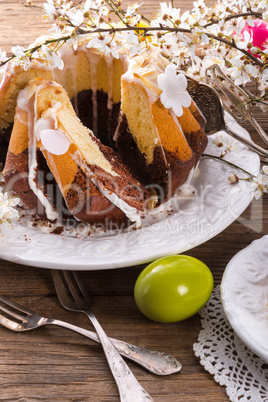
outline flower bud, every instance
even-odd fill
[[[232,184],[234,184],[238,182],[239,180],[239,179],[235,174],[231,174],[228,178],[229,182]]]

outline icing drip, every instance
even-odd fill
[[[111,111],[113,107],[113,59],[111,58],[107,58],[106,61],[107,65],[108,83],[108,94],[107,105],[107,109]]]
[[[91,81],[92,97],[93,117],[93,131],[96,136],[98,136],[98,112],[97,91],[97,66],[99,62],[100,58],[100,56],[99,55],[91,54],[89,60],[91,68]]]
[[[1,79],[1,74],[2,76],[2,78],[0,84],[0,91],[4,86],[5,84],[8,80],[8,64],[10,63],[8,63],[4,66],[3,73],[2,75],[1,73],[0,77]]]
[[[138,228],[141,224],[141,218],[136,208],[132,207],[126,203],[126,202],[121,199],[114,193],[104,188],[87,166],[86,170],[93,183],[99,190],[102,194],[105,197],[113,204],[117,206],[120,210],[122,210],[131,222],[135,223]]]
[[[36,178],[36,174],[38,166],[37,164],[36,149],[36,138],[34,134],[34,129],[36,118],[36,107],[35,100],[33,96],[28,100],[27,97],[27,93],[29,88],[27,87],[19,93],[17,106],[28,114],[28,135],[29,139],[28,152],[28,163],[29,167],[28,182],[31,189],[40,201],[45,208],[46,214],[49,220],[53,220],[57,219],[58,215],[42,191],[37,187]]]

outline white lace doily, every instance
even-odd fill
[[[248,401],[253,402],[268,402],[268,365],[251,351],[235,334],[226,317],[221,302],[219,285],[214,290],[210,299],[206,305],[200,312],[202,329],[199,334],[198,342],[193,345],[195,355],[200,358],[200,362],[209,373],[213,375],[216,381],[221,385],[225,386],[228,397],[231,401],[240,402]]]

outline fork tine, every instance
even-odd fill
[[[26,308],[25,306],[20,305],[20,304],[10,300],[7,298],[1,295],[0,296],[0,302],[9,306],[14,309],[19,311],[20,312],[24,313],[27,315],[36,315],[36,313],[32,310],[30,308]]]
[[[69,293],[68,295],[67,289],[64,283],[62,276],[61,271],[56,270],[52,270],[52,275],[53,279],[57,294],[59,298],[63,304],[68,305],[70,300]]]
[[[26,323],[27,320],[25,316],[29,316],[36,315],[32,310],[26,308],[15,302],[8,299],[3,296],[0,295],[0,301],[2,305],[0,303],[0,311],[7,314],[11,317]],[[10,309],[5,306],[10,306],[13,310]],[[18,313],[24,313],[24,315],[20,314]]]
[[[74,299],[75,300],[81,300],[81,298],[79,292],[78,293],[79,287],[75,285],[77,285],[77,282],[73,271],[70,275],[70,272],[68,271],[63,271],[64,277],[66,281],[72,296]],[[73,276],[74,280],[72,279],[71,275]]]
[[[28,320],[24,317],[26,316],[19,315],[21,314],[16,313],[13,311],[0,305],[0,312],[6,314],[11,318],[15,319],[22,322],[26,322]],[[6,318],[7,317],[3,316],[4,317]]]
[[[87,289],[84,283],[81,279],[79,275],[76,271],[72,271],[72,273],[75,279],[77,285],[79,289],[85,300],[87,300],[89,303],[89,294]]]

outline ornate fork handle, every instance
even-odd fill
[[[150,372],[154,374],[161,375],[169,375],[180,371],[182,366],[174,356],[157,351],[151,350],[127,343],[113,338],[109,338],[118,351],[122,356],[126,357],[131,360],[140,365],[146,369]],[[41,325],[46,325],[50,324],[66,328],[86,337],[97,343],[101,343],[99,339],[95,332],[88,330],[82,328],[65,322],[60,320],[44,318]]]
[[[120,396],[122,402],[153,402],[152,397],[143,389],[122,358],[119,353],[125,354],[123,350],[120,349],[122,343],[113,339],[109,340],[94,315],[94,324],[95,328],[98,333],[98,336],[93,332],[76,326],[57,319],[42,318],[39,324],[42,325],[54,325],[66,328],[82,335],[94,341],[102,344],[110,367],[113,374],[119,390]],[[125,353],[127,358],[132,358],[132,354]],[[145,355],[147,355],[149,351],[145,350]],[[136,360],[134,355],[132,360]],[[116,344],[112,344],[111,340]],[[118,352],[115,346],[118,347]],[[145,359],[146,363],[147,365],[147,359]]]
[[[87,314],[94,326],[101,343],[109,365],[112,373],[117,384],[120,396],[121,402],[145,402],[154,401],[151,397],[141,386],[125,362],[122,358],[117,350],[111,342],[103,330],[95,316],[90,311]]]

